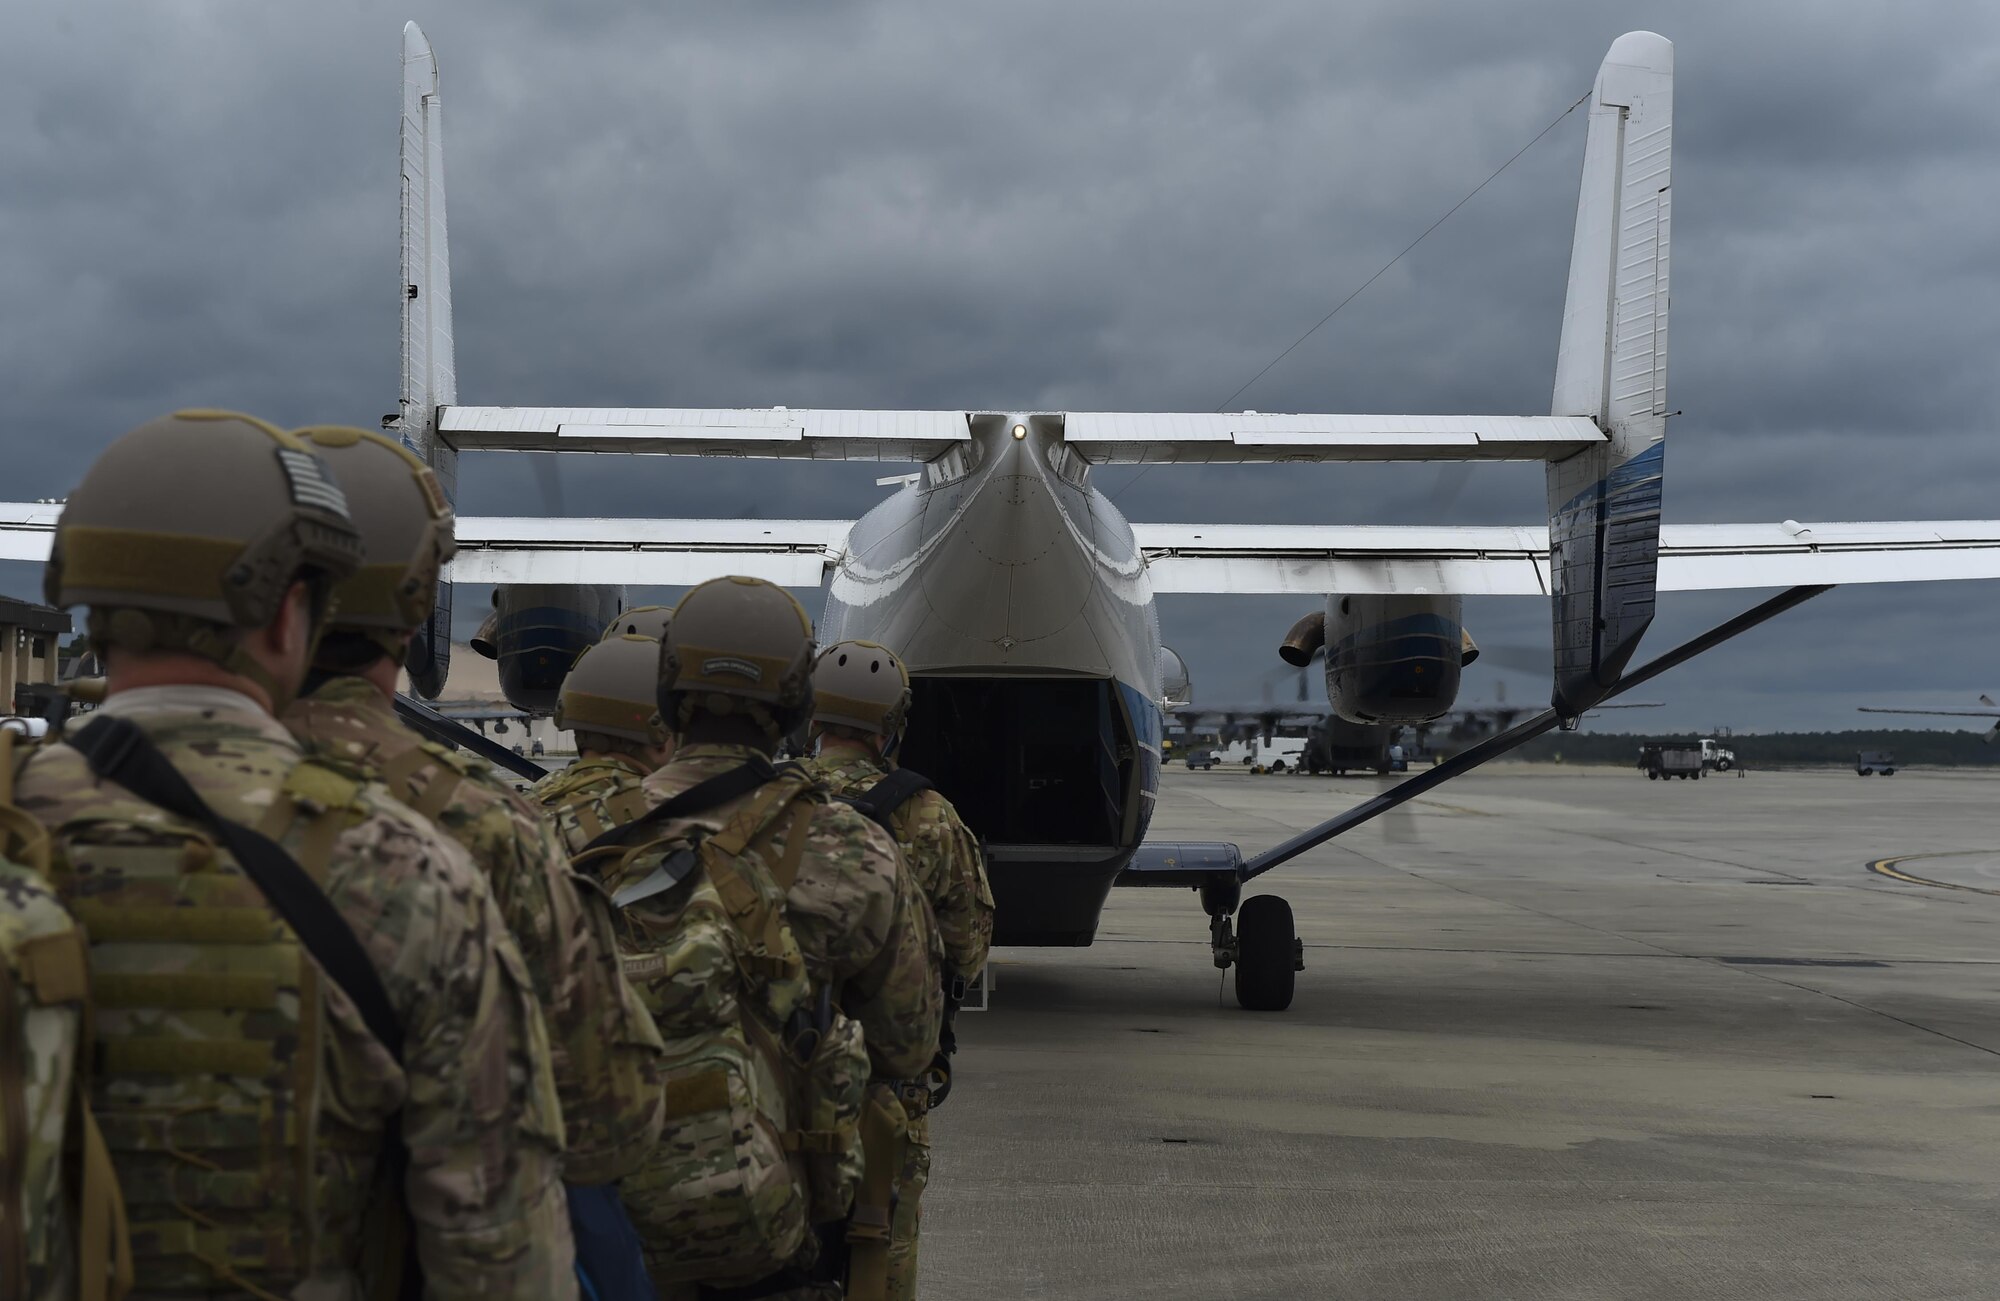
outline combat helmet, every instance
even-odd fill
[[[661,652],[657,696],[661,717],[682,732],[696,710],[719,716],[739,712],[755,720],[774,741],[797,730],[811,717],[813,640],[810,618],[786,590],[760,578],[733,576],[711,580],[692,589],[675,608]]]
[[[455,552],[452,511],[432,469],[400,444],[373,431],[337,426],[312,426],[293,431],[329,465],[347,493],[351,515],[365,547],[367,562],[336,586],[331,629],[358,633],[393,657],[401,657],[403,635],[421,626],[433,611],[442,567]]]
[[[886,648],[873,642],[856,640],[837,643],[820,654],[813,671],[814,702],[812,722],[844,726],[894,739],[902,734],[912,700],[909,677],[901,661]]]
[[[556,727],[581,734],[593,733],[652,746],[664,745],[668,734],[656,705],[661,643],[650,637],[623,634],[611,637],[587,649],[565,677],[553,717]]]
[[[643,637],[663,642],[675,607],[659,605],[633,606],[621,612],[605,629],[599,640],[607,641],[622,635]]]
[[[93,649],[169,650],[195,654],[262,685],[278,701],[285,693],[241,646],[236,631],[264,627],[276,617],[293,582],[304,578],[312,588],[315,625],[323,621],[332,586],[356,572],[363,558],[362,542],[341,489],[310,445],[264,421],[230,411],[188,410],[148,422],[118,439],[98,457],[64,505],[44,576],[44,598],[55,606],[89,605],[88,630]]]

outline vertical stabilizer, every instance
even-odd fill
[[[1551,414],[1591,416],[1608,433],[1609,443],[1548,466],[1555,657],[1554,708],[1571,718],[1596,702],[1628,663],[1654,611],[1665,429],[1672,118],[1672,43],[1651,32],[1633,32],[1615,41],[1599,70],[1593,92]]]
[[[436,60],[428,40],[414,21],[404,27],[402,60],[401,163],[402,364],[399,429],[405,444],[433,467],[449,498],[456,499],[456,452],[438,436],[438,411],[456,400],[451,294],[442,153],[441,107]],[[449,665],[452,589],[449,582],[439,584],[438,600],[430,621],[413,640],[406,662],[418,693],[433,699],[441,691]]]

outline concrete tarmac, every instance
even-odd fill
[[[1093,948],[999,951],[994,1008],[962,1016],[956,1094],[935,1117],[935,1175],[924,1205],[922,1296],[940,1301],[994,1298],[1537,1298],[1966,1298],[2000,1298],[2000,777],[1947,774],[1768,773],[1659,783],[1626,770],[1518,766],[1471,775],[1254,883],[1291,899],[1308,950],[1293,1006],[1285,1013],[1244,1013],[1210,958],[1205,921],[1191,891],[1116,890]],[[1377,781],[1169,771],[1151,834],[1264,847],[1380,789]]]

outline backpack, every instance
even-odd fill
[[[843,801],[893,835],[895,830],[891,825],[894,814],[911,799],[923,792],[935,789],[935,784],[928,778],[908,768],[897,768],[887,773],[864,793],[853,797],[841,796]]]
[[[841,1014],[825,984],[815,988],[786,916],[786,896],[797,875],[812,818],[825,797],[805,773],[754,762],[694,787],[590,845],[578,859],[579,870],[597,871],[622,913],[624,968],[667,1043],[664,1129],[652,1157],[622,1183],[623,1198],[645,1242],[655,1283],[737,1283],[767,1278],[809,1255],[809,1228],[845,1217],[861,1175],[859,1125],[869,1066],[859,1024]],[[656,832],[660,825],[752,793],[719,832]],[[786,845],[782,856],[769,851],[780,832]]]
[[[62,824],[52,880],[88,934],[92,1100],[136,1223],[135,1256],[150,1289],[285,1294],[316,1267],[318,1238],[331,1208],[319,1204],[319,1153],[347,1136],[321,1131],[322,978],[344,991],[382,1047],[399,1060],[403,1033],[361,941],[319,886],[339,834],[362,815],[359,783],[307,759],[293,766],[257,829],[221,819],[129,719],[102,716],[40,761],[74,766],[58,780],[106,778],[93,809]],[[391,1118],[378,1171],[385,1190],[398,1189],[406,1156]],[[414,1253],[391,1251],[381,1268],[411,1296]],[[135,805],[164,809],[191,825],[163,825],[139,815]],[[400,1200],[392,1190],[374,1206],[341,1208],[392,1216]],[[275,842],[299,825],[299,860]],[[373,1146],[351,1158],[372,1159]]]
[[[47,876],[50,844],[44,827],[13,804],[15,733],[0,728],[0,1294],[9,1298],[78,1297],[85,1301],[115,1301],[129,1290],[133,1278],[124,1206],[104,1142],[89,1108],[79,1056],[89,1012],[87,943],[83,932],[56,896]]]

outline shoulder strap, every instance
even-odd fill
[[[756,789],[775,777],[776,772],[768,760],[758,756],[740,766],[708,779],[664,801],[633,821],[611,829],[596,837],[575,856],[579,862],[596,850],[622,844],[640,830],[671,819],[693,815],[733,800]]]
[[[124,787],[146,802],[201,825],[215,833],[330,978],[349,996],[370,1032],[401,1065],[403,1028],[376,970],[356,934],[323,891],[282,846],[249,827],[228,820],[215,813],[136,725],[121,717],[101,715],[67,742],[83,754],[93,772]]]
[[[907,768],[898,768],[886,774],[865,793],[856,797],[842,797],[843,801],[886,829],[893,814],[912,798],[924,791],[936,789],[934,783],[924,775]]]

